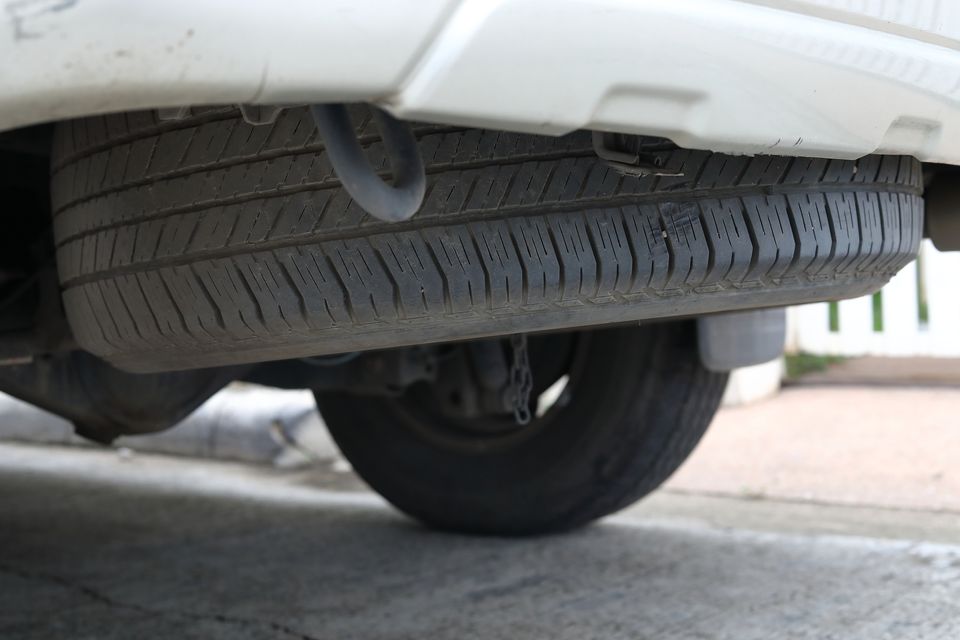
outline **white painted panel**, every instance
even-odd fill
[[[928,243],[924,248],[925,273],[929,316],[928,332],[932,342],[931,349],[943,354],[960,355],[960,253],[945,253],[936,251]]]
[[[956,0],[305,0],[163,0],[0,0],[0,129],[95,113],[166,106],[247,102],[275,104],[323,101],[372,101],[403,117],[553,134],[584,128],[665,136],[686,147],[730,152],[856,158],[872,152],[909,153],[925,160],[960,163],[960,15]]]
[[[873,341],[873,332],[872,299],[870,295],[850,300],[844,300],[839,303],[839,337],[848,353],[858,355],[870,354]]]
[[[788,313],[789,323],[788,351],[797,352],[823,353],[828,349],[829,331],[829,303],[818,303],[799,306],[791,308]]]
[[[884,348],[884,355],[912,355],[919,349],[919,325],[917,271],[917,265],[914,261],[896,275],[882,291],[883,331],[882,337]]]

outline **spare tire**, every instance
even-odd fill
[[[414,128],[428,172],[428,193],[422,210],[409,221],[389,224],[370,218],[354,205],[333,174],[306,109],[288,109],[272,125],[250,126],[235,109],[201,109],[178,121],[160,121],[150,112],[112,115],[58,123],[52,164],[52,196],[59,269],[68,319],[80,345],[117,366],[134,371],[156,371],[231,364],[541,330],[588,326],[856,296],[876,290],[916,255],[922,232],[921,166],[912,157],[872,156],[853,161],[763,156],[748,158],[679,149],[659,139],[623,136],[623,146],[642,153],[666,175],[623,176],[595,156],[588,131],[553,137],[429,125]],[[373,166],[386,167],[381,143],[363,108],[356,108],[357,133]]]

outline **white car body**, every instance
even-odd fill
[[[374,102],[405,118],[557,135],[580,128],[664,136],[682,146],[734,153],[800,155],[848,158],[875,152],[909,154],[926,161],[960,164],[960,4],[954,0],[303,0],[229,2],[225,0],[2,0],[0,39],[0,130],[95,113],[197,104],[240,103],[267,104],[360,101]]]

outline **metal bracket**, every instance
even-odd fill
[[[277,119],[284,107],[269,105],[262,105],[240,104],[239,107],[243,119],[250,125],[257,126],[273,124]]]
[[[683,172],[664,168],[662,157],[654,153],[631,152],[615,148],[615,142],[617,134],[613,134],[594,131],[593,136],[593,145],[595,153],[600,158],[617,171],[623,174],[641,177],[648,176],[682,176]]]
[[[190,107],[186,106],[182,106],[178,107],[157,108],[157,118],[162,121],[176,121],[184,119],[190,115]]]

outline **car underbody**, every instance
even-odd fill
[[[659,485],[685,459],[711,420],[730,369],[775,359],[784,345],[784,306],[872,294],[915,257],[924,236],[947,248],[960,248],[956,184],[960,107],[950,91],[933,91],[960,70],[960,54],[942,45],[954,35],[913,15],[888,16],[812,2],[621,3],[619,2],[424,2],[399,17],[390,2],[350,6],[384,42],[345,42],[335,33],[323,46],[388,48],[394,56],[343,56],[337,69],[291,62],[299,27],[275,50],[252,45],[242,66],[234,40],[223,42],[195,2],[154,17],[152,8],[119,3],[7,6],[13,30],[0,38],[0,49],[27,61],[7,79],[21,84],[0,97],[0,193],[8,221],[0,261],[0,389],[72,420],[79,434],[99,442],[171,427],[232,380],[311,390],[337,442],[361,476],[402,510],[436,527],[481,533],[522,534],[568,529],[627,505]],[[554,70],[515,32],[537,10],[556,16],[542,38],[585,38]],[[141,47],[111,35],[109,59],[91,42],[107,9],[127,17],[133,33],[151,33]],[[703,64],[704,32],[734,23],[742,38],[729,37],[710,64]],[[926,64],[922,74],[880,64],[886,55]],[[662,38],[673,40],[669,64],[625,64],[668,49]],[[28,53],[59,33],[58,61]],[[859,109],[850,96],[858,92],[884,100]],[[572,54],[592,45],[596,58],[585,66]],[[389,16],[417,28],[387,29]],[[230,18],[238,29],[252,28],[246,16]],[[789,24],[795,37],[771,42]],[[347,67],[380,61],[352,75]],[[258,28],[275,29],[273,12]],[[827,55],[842,40],[849,49]]]

